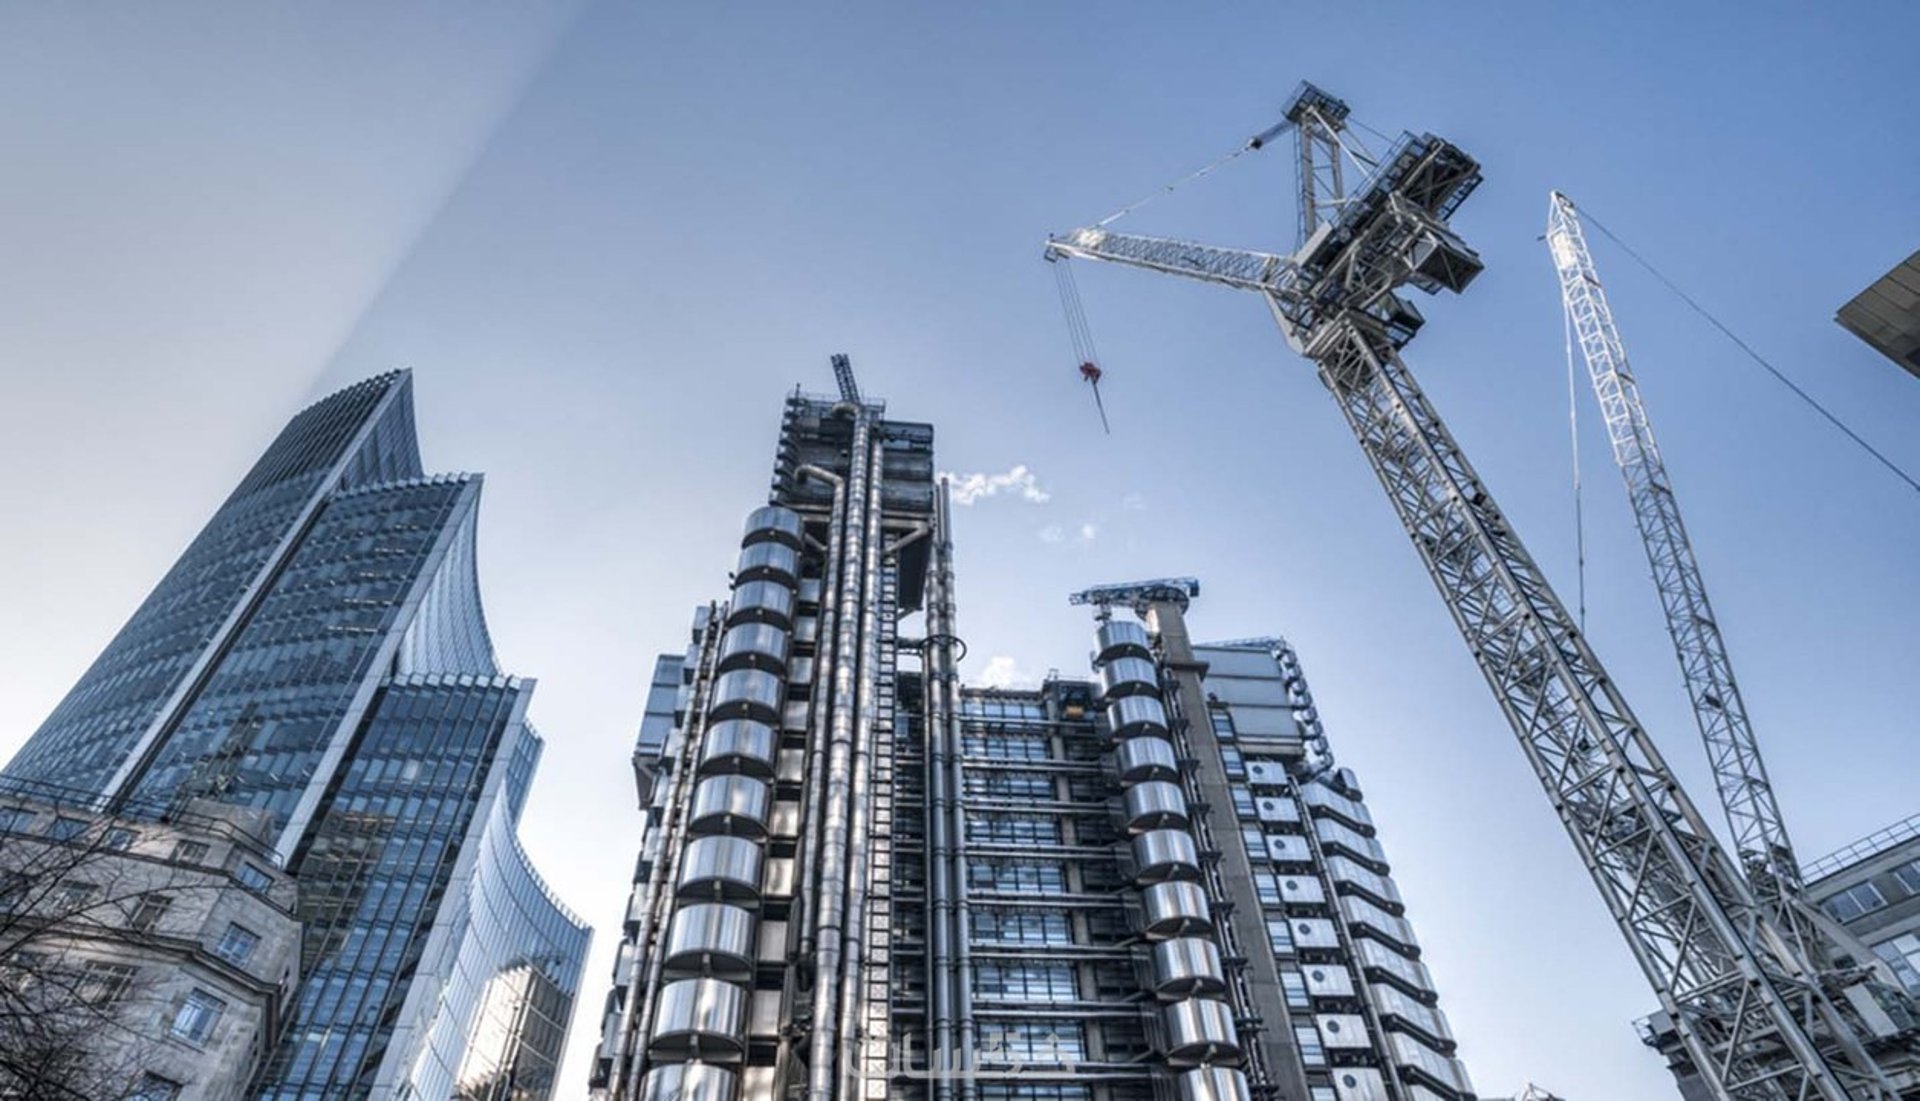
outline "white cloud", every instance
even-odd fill
[[[1097,525],[1091,522],[1083,522],[1072,534],[1061,524],[1049,524],[1037,530],[1036,534],[1041,542],[1056,546],[1070,544],[1083,547],[1091,545],[1098,536],[1099,529]]]
[[[1025,502],[1042,505],[1051,499],[1051,494],[1039,486],[1036,475],[1024,464],[1017,464],[1004,473],[949,473],[942,475],[950,480],[953,501],[962,506],[970,506],[982,499],[998,495],[1003,491],[1017,494]]]
[[[1038,685],[1039,679],[1021,668],[1014,657],[1007,655],[993,655],[977,678],[979,686],[994,688],[1031,687]]]
[[[1147,501],[1143,494],[1136,492],[1131,492],[1123,496],[1120,506],[1126,511],[1145,511],[1147,507]]]

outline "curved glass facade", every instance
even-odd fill
[[[421,475],[408,374],[396,373],[347,388],[296,416],[104,653],[5,771],[7,775],[72,789],[78,799],[109,795],[129,813],[161,813],[199,797],[267,810],[278,833],[277,854],[298,883],[303,937],[300,985],[289,1001],[277,1048],[263,1055],[249,1097],[279,1101],[343,1101],[374,1097],[549,1098],[590,932],[554,900],[519,848],[516,828],[542,745],[525,717],[534,682],[500,675],[482,611],[474,566],[480,477]]]
[[[412,422],[410,377],[398,372],[362,382],[314,404],[292,420],[89,669],[5,769],[8,777],[103,793],[134,764],[142,744],[166,724],[195,677],[209,666],[251,601],[291,550],[291,543],[330,491],[343,486],[419,476],[421,466]]]

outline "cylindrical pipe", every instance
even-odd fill
[[[847,1057],[842,1072],[845,1098],[863,1097],[858,1081],[862,1069],[857,1055],[866,1000],[864,976],[869,854],[872,817],[870,790],[879,706],[880,638],[879,612],[882,568],[882,493],[885,471],[878,432],[870,442],[869,472],[860,633],[861,640],[849,849],[849,866],[858,871],[846,881],[847,900],[840,1001],[840,1045]]]
[[[797,477],[812,477],[831,485],[833,493],[819,609],[819,621],[815,637],[814,684],[810,700],[808,762],[803,786],[805,815],[800,851],[807,880],[799,893],[803,919],[799,923],[798,960],[812,961],[816,942],[813,918],[816,912],[818,859],[823,818],[827,728],[830,717],[829,695],[835,668],[835,627],[838,615],[840,567],[834,548],[840,544],[845,527],[845,479],[832,472],[810,464],[799,467]]]
[[[819,854],[820,877],[816,894],[813,998],[807,1097],[811,1101],[833,1101],[838,1051],[838,998],[843,946],[845,890],[847,871],[856,691],[859,577],[864,558],[865,524],[854,512],[864,506],[869,475],[869,422],[856,410],[845,501],[848,517],[841,544],[841,592],[836,627],[833,703],[823,805],[822,842]]]
[[[928,1063],[935,1101],[950,1101],[953,1095],[954,1047],[954,889],[949,821],[952,801],[948,772],[954,750],[948,736],[954,629],[951,599],[951,544],[944,529],[936,526],[927,594],[928,630],[922,666],[925,689],[925,737],[928,766],[926,817],[929,854],[928,988],[929,992]]]
[[[978,1093],[972,1074],[976,1064],[977,1037],[973,1009],[973,971],[971,945],[968,865],[965,812],[961,796],[964,791],[964,766],[962,760],[962,701],[957,668],[950,656],[944,681],[947,699],[948,787],[951,796],[949,822],[951,841],[952,880],[955,885],[954,930],[954,977],[951,985],[956,1025],[956,1053],[959,1059],[960,1095],[963,1101],[974,1101]],[[950,637],[958,618],[952,569],[952,533],[949,485],[943,480],[937,498],[937,526],[941,541],[938,550],[946,563],[948,582],[946,597]]]

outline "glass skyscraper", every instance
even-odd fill
[[[952,533],[944,489],[934,484],[931,427],[887,418],[879,402],[795,395],[787,401],[769,504],[749,513],[728,597],[698,609],[686,652],[660,658],[634,758],[645,825],[590,1083],[600,1101],[1468,1101],[1473,1092],[1354,772],[1336,765],[1293,649],[1277,637],[1200,645],[1188,637],[1186,595],[1159,586],[1100,615],[1089,673],[1015,691],[962,685]]]
[[[479,475],[424,475],[414,426],[411,376],[402,371],[355,384],[298,413],[3,774],[68,791],[72,800],[138,815],[204,798],[261,809],[271,817],[276,859],[295,875],[304,934],[300,985],[249,1095],[267,1101],[338,1101],[356,1098],[549,1098],[590,931],[554,899],[521,852],[515,829],[543,744],[526,717],[533,684],[497,668],[479,599],[474,561]]]

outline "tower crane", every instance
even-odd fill
[[[1824,954],[1800,901],[1801,873],[1739,689],[1670,480],[1589,249],[1577,208],[1565,195],[1555,190],[1550,196],[1547,242],[1556,268],[1564,309],[1583,357],[1626,488],[1734,844],[1734,849],[1760,901],[1816,963]]]
[[[1121,234],[1102,224],[1048,239],[1047,257],[1100,260],[1250,291],[1264,299],[1290,346],[1310,360],[1360,444],[1621,933],[1714,1095],[1732,1101],[1888,1099],[1900,1096],[1862,1038],[1872,1036],[1853,1003],[1828,991],[1794,940],[1735,868],[1399,354],[1425,320],[1401,290],[1462,292],[1483,266],[1448,221],[1481,180],[1480,165],[1456,145],[1429,134],[1407,134],[1376,158],[1347,129],[1348,105],[1312,85],[1302,85],[1263,140],[1290,127],[1298,142],[1303,240],[1291,256]],[[1343,157],[1364,175],[1356,188],[1345,188]]]

